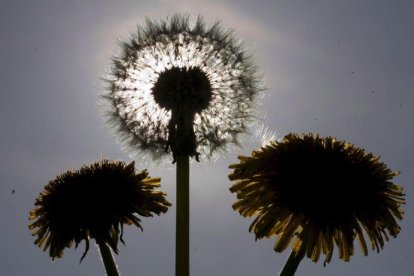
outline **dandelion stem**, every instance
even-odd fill
[[[120,275],[117,269],[117,267],[110,249],[106,243],[102,241],[98,242],[97,242],[100,252],[103,261],[107,276],[118,276]]]
[[[176,220],[176,276],[189,276],[189,155],[177,155],[176,172],[177,191],[176,198],[177,209]]]
[[[293,251],[292,251],[285,265],[279,275],[280,276],[293,276],[295,273],[299,265],[305,254],[302,252],[297,253]]]

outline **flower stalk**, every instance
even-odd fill
[[[287,261],[279,275],[280,276],[291,276],[295,275],[295,273],[300,263],[304,256],[304,254],[298,254],[294,251],[292,251]]]
[[[176,260],[176,276],[189,276],[189,155],[181,155],[177,157],[176,168],[176,192],[177,190],[176,199],[176,203],[177,207],[176,212]]]
[[[108,276],[118,276],[120,275],[117,269],[117,266],[113,257],[112,253],[110,249],[106,243],[102,241],[98,242],[97,243],[102,259],[107,275]]]

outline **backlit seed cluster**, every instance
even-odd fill
[[[230,144],[238,144],[238,136],[244,132],[251,121],[259,87],[259,78],[250,57],[243,51],[241,43],[235,38],[232,32],[223,30],[218,22],[208,27],[200,17],[193,22],[189,16],[176,15],[159,22],[148,20],[145,26],[140,26],[130,39],[122,44],[122,53],[113,59],[113,64],[107,80],[108,84],[108,91],[105,97],[110,106],[107,110],[109,114],[109,120],[119,133],[124,144],[133,152],[141,152],[149,154],[153,159],[166,155],[170,148],[174,155],[185,154],[198,158],[199,155],[209,158],[222,151]],[[179,125],[184,126],[180,131]]]

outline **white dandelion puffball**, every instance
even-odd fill
[[[198,17],[192,24],[190,16],[175,15],[159,22],[147,19],[145,26],[140,26],[128,41],[122,43],[122,53],[114,58],[108,78],[107,92],[104,97],[110,104],[109,111],[109,120],[120,135],[123,143],[131,152],[147,153],[152,158],[157,159],[165,155],[171,150],[174,161],[178,155],[188,155],[199,160],[199,156],[210,158],[225,150],[228,145],[238,145],[239,134],[245,133],[254,116],[255,104],[258,95],[261,90],[261,79],[257,73],[257,69],[250,57],[243,51],[241,43],[235,38],[231,30],[224,31],[218,22],[207,27],[202,18]]]

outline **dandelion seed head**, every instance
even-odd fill
[[[175,15],[159,22],[148,19],[145,26],[140,26],[130,40],[122,44],[122,54],[115,58],[108,79],[108,93],[104,96],[110,104],[109,114],[114,126],[121,135],[124,144],[135,152],[148,153],[156,159],[167,154],[165,150],[170,145],[174,151],[175,146],[171,144],[172,134],[177,132],[176,123],[185,120],[194,144],[187,154],[193,156],[197,154],[209,158],[225,150],[230,144],[237,145],[239,135],[245,132],[252,121],[257,94],[261,89],[257,69],[250,56],[246,54],[240,42],[234,36],[232,31],[224,31],[218,22],[208,27],[200,16],[193,24],[188,16]],[[190,144],[184,139],[185,144]]]

